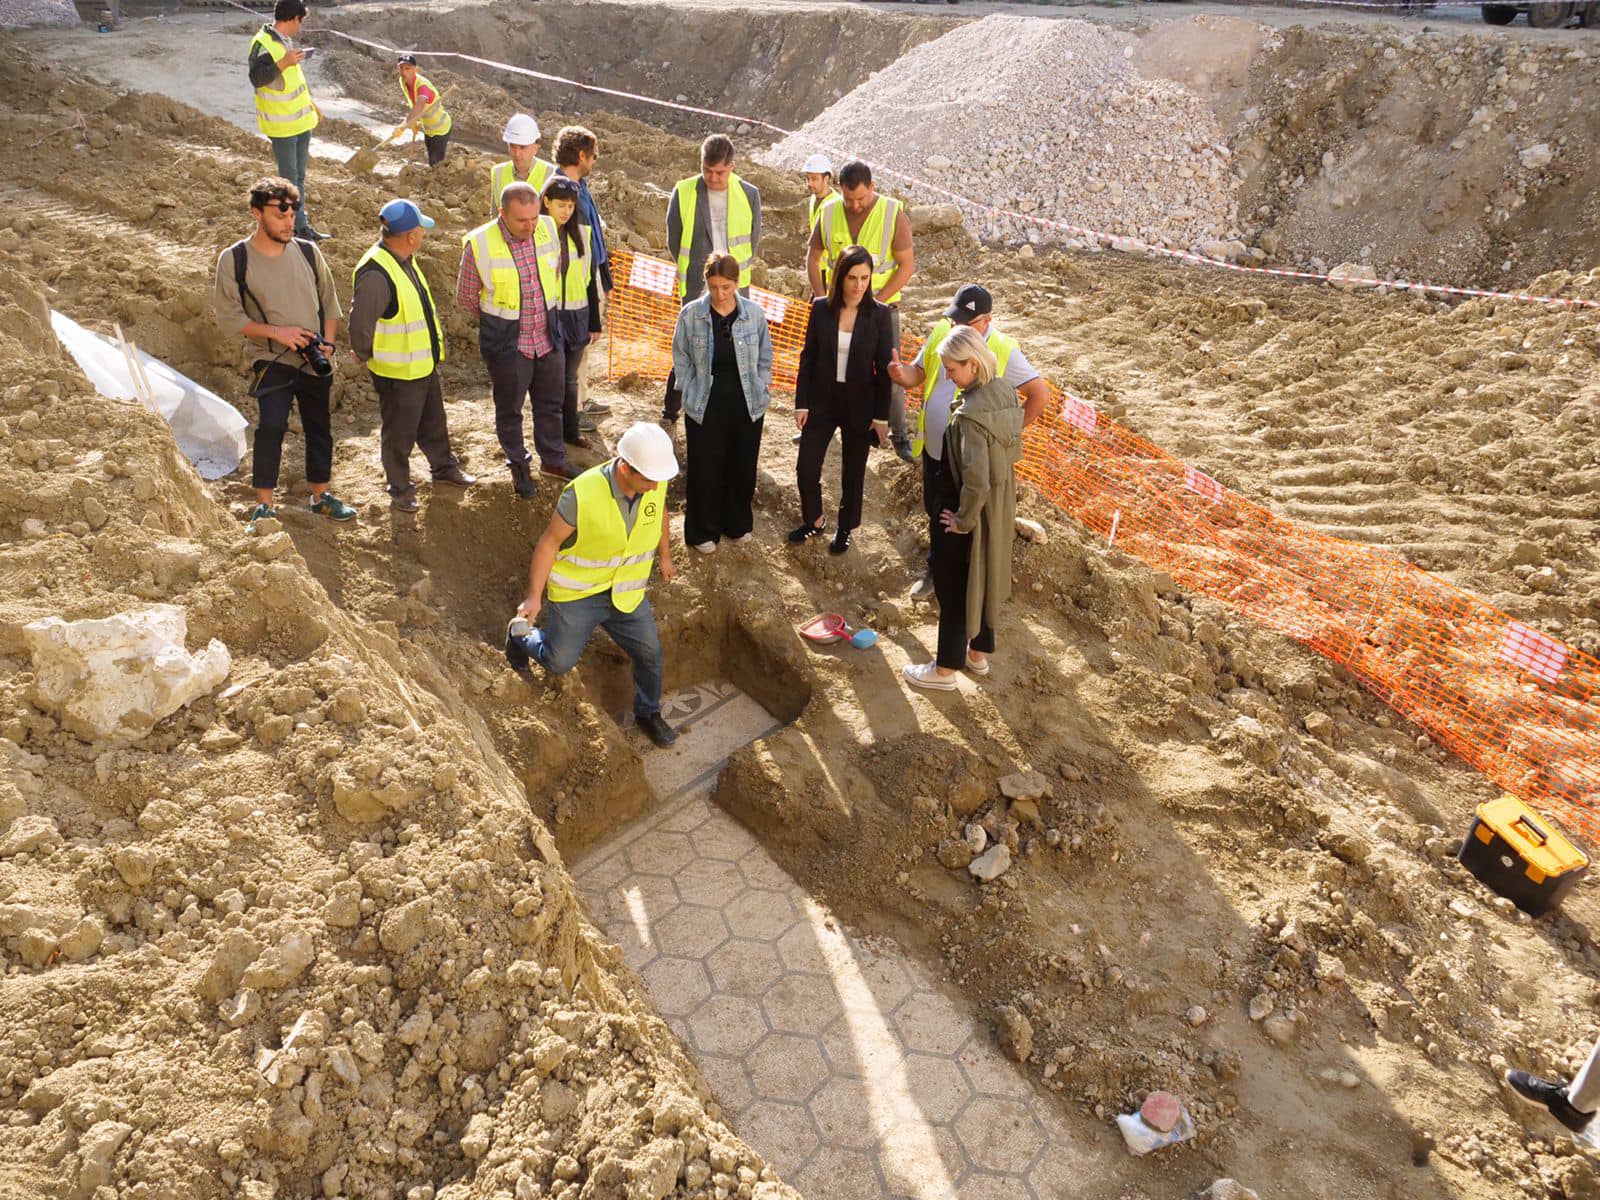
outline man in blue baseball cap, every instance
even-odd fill
[[[465,488],[477,481],[465,472],[450,447],[438,368],[445,354],[441,325],[428,283],[414,259],[427,230],[436,224],[411,200],[393,199],[379,210],[380,238],[357,262],[350,322],[351,348],[370,372],[379,403],[381,457],[393,509],[410,514],[420,507],[410,476],[409,458],[414,447],[420,446],[429,463],[434,481]]]

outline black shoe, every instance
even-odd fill
[[[478,478],[467,473],[458,465],[450,467],[432,476],[435,482],[444,483],[463,488],[467,488],[476,484]]]
[[[530,466],[528,462],[509,464],[509,468],[512,474],[514,489],[517,496],[524,499],[532,499],[536,494],[536,486],[532,478]]]
[[[786,537],[790,544],[800,544],[812,537],[822,536],[825,532],[826,528],[825,522],[823,525],[816,525],[804,524],[791,531]]]
[[[1566,1088],[1555,1083],[1519,1070],[1506,1071],[1505,1080],[1510,1087],[1526,1100],[1543,1106],[1564,1126],[1575,1133],[1583,1131],[1593,1119],[1593,1114],[1579,1111],[1569,1102]]]
[[[915,461],[915,457],[909,444],[903,443],[899,443],[895,445],[895,452],[902,461],[909,463]]]
[[[647,716],[637,716],[636,720],[639,727],[656,746],[663,748],[669,747],[676,742],[678,735],[658,712]]]
[[[849,548],[851,543],[852,531],[841,528],[837,530],[829,546],[829,553],[836,556],[845,553]]]
[[[420,506],[415,491],[408,492],[392,495],[390,500],[391,508],[397,511],[408,513],[414,513],[418,511]]]
[[[506,638],[504,650],[508,663],[512,668],[520,673],[527,674],[530,670],[530,659],[521,640],[508,631]]]

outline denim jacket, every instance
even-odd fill
[[[704,294],[682,307],[672,341],[673,364],[685,411],[695,422],[703,421],[712,385],[713,333],[709,294]],[[738,313],[733,324],[734,347],[745,400],[752,421],[763,417],[769,405],[773,350],[764,310],[753,301],[741,296],[736,298]]]

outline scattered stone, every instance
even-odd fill
[[[1185,1012],[1185,1019],[1191,1027],[1198,1028],[1205,1023],[1208,1017],[1207,1011],[1203,1006],[1193,1005]]]
[[[480,1113],[473,1116],[461,1138],[460,1145],[463,1153],[469,1160],[476,1161],[483,1158],[488,1152],[492,1141],[492,1120],[486,1113]]]
[[[1158,1090],[1148,1096],[1139,1109],[1139,1115],[1150,1127],[1162,1133],[1170,1132],[1178,1124],[1182,1114],[1182,1106],[1177,1096],[1168,1091]]]
[[[1334,741],[1335,727],[1333,720],[1327,714],[1320,712],[1313,712],[1306,716],[1303,723],[1307,733],[1325,744],[1331,745]]]
[[[1009,847],[1003,842],[992,847],[970,863],[968,870],[973,877],[982,882],[990,882],[1004,874],[1011,865],[1011,853]]]
[[[1048,543],[1049,539],[1048,532],[1043,524],[1033,519],[1017,516],[1015,520],[1015,532],[1017,537],[1029,542],[1042,545]]]
[[[1518,154],[1519,160],[1524,169],[1537,170],[1549,165],[1553,160],[1553,153],[1550,146],[1546,143],[1538,143],[1521,149]]]
[[[986,829],[980,823],[972,822],[965,827],[964,834],[964,842],[971,850],[974,855],[982,853],[988,845],[989,837]]]
[[[300,976],[315,958],[314,940],[308,930],[292,929],[279,942],[245,972],[242,982],[249,987],[270,990],[287,986]]]
[[[17,817],[0,842],[0,858],[6,858],[25,853],[31,853],[47,845],[55,846],[61,845],[63,840],[55,821],[47,816],[31,814]]]
[[[227,648],[215,638],[198,654],[186,650],[187,618],[183,608],[173,605],[158,605],[105,618],[69,622],[51,616],[22,627],[36,670],[29,697],[42,709],[58,717],[64,727],[85,741],[110,740],[126,744],[145,736],[157,722],[215,688],[227,675],[232,663]]]
[[[962,870],[968,867],[976,855],[969,843],[964,840],[949,838],[940,842],[936,851],[936,859],[945,867],[952,870]]]
[[[1337,265],[1327,272],[1330,282],[1343,290],[1353,290],[1361,286],[1377,283],[1377,276],[1375,268],[1369,264],[1345,262]]]
[[[1001,794],[1011,801],[1026,800],[1035,801],[1049,793],[1049,783],[1039,771],[1028,770],[1003,776],[998,782]]]
[[[1033,1044],[1034,1032],[1031,1022],[1015,1006],[1003,1005],[996,1009],[995,1016],[998,1041],[1003,1053],[1014,1062],[1026,1062],[1030,1056]]]
[[[1201,1200],[1259,1200],[1258,1193],[1231,1178],[1223,1177],[1214,1181]]]
[[[111,1165],[117,1153],[133,1130],[132,1126],[121,1121],[103,1120],[91,1126],[83,1135],[78,1142],[79,1165],[74,1196],[80,1198],[92,1197],[97,1190],[110,1184],[112,1178]]]
[[[1272,1042],[1281,1047],[1287,1047],[1297,1039],[1299,1032],[1299,1023],[1287,1013],[1277,1013],[1267,1018],[1262,1025],[1263,1031]]]
[[[1261,1022],[1273,1013],[1275,1006],[1274,998],[1270,993],[1262,992],[1253,997],[1249,1003],[1249,1017],[1254,1022]]]

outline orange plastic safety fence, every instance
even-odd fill
[[[1327,536],[1257,506],[1072,396],[1054,389],[1046,414],[1027,431],[1019,475],[1057,507],[1193,592],[1213,597],[1342,664],[1378,696],[1508,791],[1553,809],[1575,833],[1600,843],[1600,662],[1389,553]],[[670,340],[678,309],[670,264],[619,253],[611,309],[611,374],[664,379],[670,366]],[[775,349],[773,387],[792,389],[808,311],[806,303],[753,290],[769,317]]]

